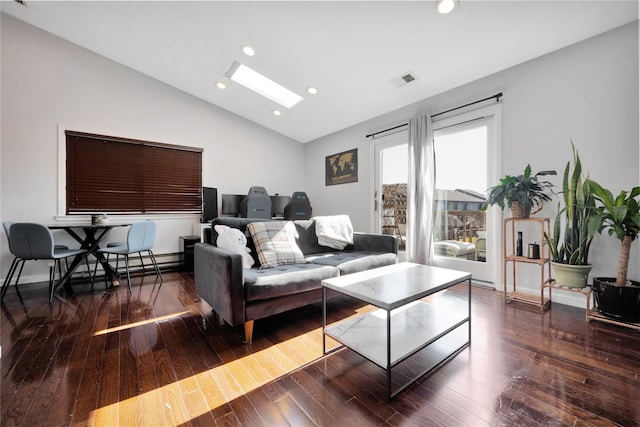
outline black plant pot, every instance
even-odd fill
[[[630,286],[622,286],[614,284],[617,279],[608,277],[594,277],[592,287],[598,312],[608,317],[627,322],[640,323],[640,282],[632,281]]]

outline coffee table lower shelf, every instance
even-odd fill
[[[387,373],[388,395],[389,401],[420,378],[444,364],[470,345],[470,317],[464,303],[461,309],[450,306],[444,308],[420,301],[416,301],[400,308],[389,311],[381,309],[339,322],[324,329],[324,334],[342,344],[324,352],[328,354],[346,346],[388,372]],[[424,369],[394,391],[391,390],[391,379],[392,369],[410,357],[424,350],[424,356],[420,362]],[[386,318],[390,312],[390,319]]]

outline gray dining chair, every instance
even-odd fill
[[[19,292],[17,288],[20,276],[26,260],[52,260],[53,262],[50,267],[49,278],[49,303],[53,299],[56,265],[59,269],[59,276],[61,279],[62,275],[60,260],[87,252],[83,249],[69,249],[65,246],[61,245],[55,246],[53,235],[47,227],[41,224],[33,223],[13,223],[6,227],[5,225],[5,232],[8,228],[9,248],[15,258],[11,268],[3,285],[0,300],[2,302],[12,278],[19,264],[20,268],[16,281],[16,290]],[[90,271],[88,261],[85,257],[85,261],[88,271]],[[92,291],[94,285],[93,278],[90,276]]]
[[[13,221],[4,221],[3,225],[9,246],[9,250],[14,256],[12,263],[5,279],[5,283],[10,283],[15,273],[15,269],[17,265],[21,260],[20,258],[15,256],[15,255],[11,249],[10,234],[10,229],[12,224],[13,226]],[[16,278],[15,288],[18,295],[21,298],[19,291],[18,284],[22,271],[22,267],[24,266],[24,262],[21,262],[21,267]],[[65,245],[60,245],[58,244],[54,246],[54,249],[59,250],[65,250],[69,248]],[[0,301],[4,298],[4,295],[7,291],[3,289],[2,295]],[[60,261],[58,259],[58,267],[61,269]],[[68,263],[65,258],[66,266],[68,269]]]
[[[109,242],[106,247],[111,248],[117,247],[126,246],[126,242]],[[138,253],[143,274],[146,274],[145,266],[142,254],[142,252]],[[99,259],[96,257],[93,274],[95,280],[99,263]],[[110,253],[106,252],[106,261],[108,264],[110,257]],[[116,258],[116,270],[118,266],[118,258]],[[106,281],[106,275],[105,278]]]
[[[9,221],[4,221],[3,224],[4,230],[7,237],[8,242],[9,241],[10,229],[11,225],[15,222]],[[55,244],[54,247],[55,250],[69,250],[68,246],[60,244]],[[65,259],[65,261],[67,269],[68,269],[68,259]],[[9,247],[9,248],[11,252],[11,248]],[[14,258],[15,262],[16,258]]]
[[[99,250],[99,252],[107,255],[112,254],[116,255],[116,272],[118,268],[119,255],[124,257],[129,290],[131,293],[131,283],[129,263],[129,255],[138,253],[142,259],[142,252],[147,252],[156,272],[156,276],[163,280],[161,273],[152,250],[155,241],[156,231],[156,225],[154,221],[141,221],[131,225],[127,234],[127,241],[115,246],[108,246]]]
[[[3,224],[4,230],[7,237],[10,252],[14,257],[4,282],[0,298],[0,301],[2,301],[6,292],[6,287],[11,281],[18,263],[20,263],[21,259],[15,255],[11,247],[10,234],[10,228],[13,222],[9,221],[4,221]],[[22,271],[22,267],[18,274],[16,281],[16,290],[20,299],[22,299],[19,291],[17,285]]]

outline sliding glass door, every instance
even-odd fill
[[[374,224],[376,232],[398,236],[399,249],[400,251],[399,258],[404,261],[404,252],[406,240],[407,193],[408,171],[408,152],[407,131],[402,131],[384,138],[374,144],[375,185],[374,196]]]
[[[435,218],[434,237],[435,265],[471,272],[475,280],[494,284],[500,261],[500,247],[499,243],[500,219],[494,210],[482,211],[482,207],[486,199],[486,190],[494,180],[499,163],[496,159],[497,147],[499,134],[496,130],[496,115],[499,111],[497,106],[482,109],[433,122],[433,134],[436,168]]]
[[[501,114],[500,103],[433,122],[436,163],[435,219],[434,232],[434,265],[471,272],[475,281],[482,281],[493,287],[500,275],[500,254],[501,218],[499,210],[490,209],[485,212],[480,209],[485,202],[487,188],[501,176],[500,142]],[[398,236],[401,250],[406,243],[407,194],[408,176],[408,132],[404,130],[374,141],[374,229],[379,232]],[[404,261],[403,250],[399,258]]]

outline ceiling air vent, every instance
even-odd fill
[[[391,79],[390,81],[395,85],[398,87],[401,87],[418,79],[417,78],[414,74],[410,73],[412,72],[408,72],[396,77]]]

